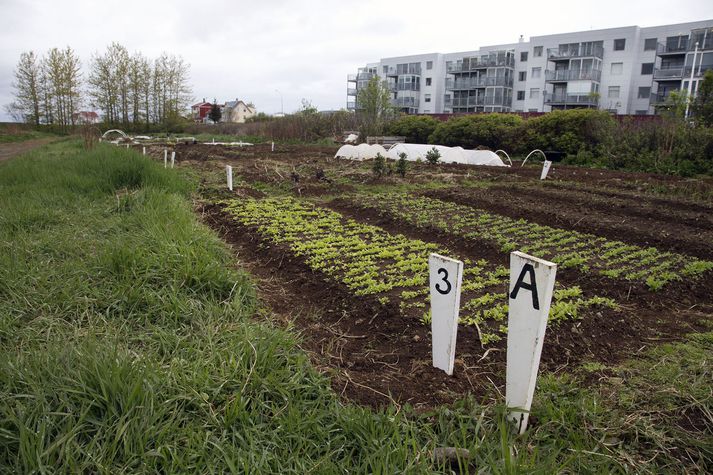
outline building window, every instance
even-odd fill
[[[644,75],[651,75],[653,72],[654,67],[654,63],[642,63],[641,68],[641,74]]]
[[[528,108],[528,113],[536,113],[540,111],[536,108],[530,108],[529,110]]]
[[[528,52],[524,51],[526,52],[521,52],[520,59],[520,61],[525,62],[528,60]]]
[[[540,78],[541,76],[541,67],[533,67],[532,70],[531,78],[533,79]]]
[[[383,69],[383,73],[385,76],[388,72],[389,67],[388,65],[384,65],[382,68]]]
[[[636,96],[640,99],[649,99],[651,92],[651,87],[639,87],[638,90],[638,96]]]
[[[424,102],[428,103],[431,102],[431,94],[425,94],[424,98]]]
[[[616,63],[611,63],[611,75],[615,76],[618,75],[622,75],[623,73],[623,64],[622,62],[618,62]]]
[[[426,77],[426,86],[431,86],[432,84],[432,78],[428,77],[427,79]]]
[[[646,38],[644,42],[644,51],[656,50],[657,48],[657,38]]]
[[[525,81],[526,79],[526,71],[521,71],[519,72],[518,73],[518,80],[521,81]]]
[[[538,88],[531,88],[530,91],[529,97],[530,99],[539,97],[539,93],[540,89]]]
[[[426,68],[427,70],[431,70],[433,67],[433,61],[427,61],[426,64]]]
[[[620,86],[609,86],[608,89],[608,98],[619,98],[620,96]]]
[[[614,45],[613,50],[616,51],[621,51],[625,50],[625,47],[626,39],[615,39],[614,41]]]
[[[527,91],[522,90],[521,91],[517,91],[517,100],[525,100],[525,92]]]
[[[541,57],[543,53],[543,46],[535,46],[533,49],[533,57]]]
[[[635,113],[637,115],[648,115],[648,110],[636,110]]]

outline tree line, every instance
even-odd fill
[[[55,126],[64,131],[77,124],[79,111],[86,107],[100,110],[104,124],[127,128],[149,128],[154,125],[169,126],[179,121],[192,100],[189,78],[190,65],[179,56],[162,53],[159,57],[151,59],[138,52],[131,55],[125,47],[117,43],[111,43],[103,54],[96,53],[91,57],[88,76],[84,77],[78,55],[69,46],[65,49],[52,48],[41,56],[32,51],[22,53],[15,69],[13,82],[14,100],[6,108],[14,118],[31,124]]]

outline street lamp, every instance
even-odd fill
[[[689,83],[688,92],[687,96],[685,113],[684,117],[688,119],[689,113],[689,106],[694,97],[693,90],[693,84],[695,68],[696,56],[697,56],[699,43],[697,41],[695,44],[695,48],[692,60],[691,67],[691,73]]]
[[[281,116],[285,117],[284,116],[283,98],[283,97],[282,93],[277,89],[275,89],[275,93],[276,92],[280,95],[281,105]]]

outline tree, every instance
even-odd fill
[[[441,156],[441,155],[437,148],[434,146],[426,153],[426,157],[425,157],[428,162],[432,164],[436,164],[438,163]]]
[[[374,135],[379,135],[383,133],[385,122],[392,117],[394,113],[394,109],[391,103],[391,95],[386,82],[375,76],[369,80],[366,86],[357,92],[357,114],[359,115],[361,124],[360,131],[363,136]]]
[[[41,67],[34,52],[30,51],[22,53],[14,74],[15,79],[12,85],[15,90],[15,99],[8,109],[11,114],[15,115],[28,123],[33,123],[39,126],[41,117],[40,113],[41,93]]]
[[[385,157],[378,153],[377,153],[372,166],[372,172],[378,177],[382,176],[386,170],[386,162]]]
[[[214,103],[211,106],[211,108],[208,116],[210,120],[214,123],[217,123],[221,121],[222,115],[221,109],[214,99]]]
[[[80,91],[81,81],[80,62],[78,57],[71,48],[67,47],[64,51],[56,48],[51,49],[43,61],[43,80],[47,82],[46,86],[48,97],[53,112],[49,123],[60,125],[61,130],[66,130],[70,125],[74,125],[75,116],[79,109],[81,100]]]
[[[713,70],[708,70],[705,74],[703,80],[699,82],[697,94],[691,105],[691,110],[699,125],[707,127],[713,127]]]
[[[403,178],[405,177],[407,170],[408,166],[407,161],[407,155],[404,151],[398,154],[399,158],[397,161],[396,166],[396,172]]]

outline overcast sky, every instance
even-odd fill
[[[427,2],[392,0],[297,0],[213,1],[209,0],[135,1],[0,0],[0,107],[12,101],[12,74],[21,52],[32,50],[42,54],[50,48],[71,46],[81,57],[85,76],[93,53],[102,52],[113,40],[123,44],[130,52],[139,51],[151,58],[164,51],[180,55],[191,65],[191,82],[195,99],[226,101],[238,98],[253,102],[261,112],[280,112],[282,95],[285,113],[297,110],[303,97],[321,110],[343,108],[346,102],[346,76],[365,64],[385,57],[424,53],[474,50],[486,45],[517,42],[519,35],[530,36],[635,25],[648,26],[713,19],[713,0],[645,1],[602,0],[585,2],[525,1],[461,1]],[[2,109],[0,120],[10,120]]]

